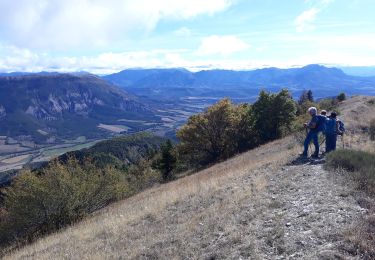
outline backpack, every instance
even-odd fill
[[[326,136],[327,135],[332,135],[336,134],[337,130],[337,125],[338,121],[336,119],[330,118],[328,119],[327,119],[325,131]]]
[[[321,115],[316,115],[317,120],[317,124],[315,128],[315,131],[320,132],[325,132],[327,119],[325,116]]]
[[[339,129],[338,135],[343,135],[346,129],[345,130],[345,126],[343,122],[339,120],[337,121],[338,123],[338,131]]]

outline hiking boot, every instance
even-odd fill
[[[307,158],[307,154],[306,153],[302,153],[298,155],[303,158]]]
[[[320,158],[319,157],[319,154],[314,153],[311,157],[311,158],[316,159]]]

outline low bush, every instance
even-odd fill
[[[337,96],[337,100],[340,102],[344,101],[348,98],[346,98],[346,94],[342,92],[343,93],[341,93]]]
[[[358,184],[358,188],[367,192],[375,196],[375,154],[367,152],[351,150],[338,150],[328,154],[326,158],[326,167],[332,169],[342,169],[352,173],[351,175]]]
[[[0,230],[1,236],[0,241],[2,244],[10,242],[16,238],[20,238],[30,240],[41,234],[49,233],[83,218],[86,215],[96,210],[101,208],[123,196],[128,192],[127,182],[121,179],[121,172],[111,167],[100,169],[91,162],[87,160],[82,163],[75,159],[70,159],[63,164],[56,160],[52,162],[45,168],[43,168],[36,172],[29,171],[25,171],[17,177],[10,187],[4,190],[5,195],[3,212],[0,217]]]
[[[369,130],[370,138],[373,142],[375,139],[375,119],[372,119],[370,122]]]

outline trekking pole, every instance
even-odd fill
[[[324,137],[320,144],[320,146],[321,148],[324,142],[325,144],[326,138],[325,134]],[[324,151],[326,152],[327,147],[325,147]]]
[[[320,144],[321,147],[326,140],[326,137],[324,137]]]

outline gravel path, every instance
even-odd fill
[[[275,259],[356,259],[349,254],[354,250],[347,242],[343,234],[366,210],[360,207],[355,199],[351,188],[343,182],[342,176],[324,171],[322,164],[300,163],[296,165],[285,166],[274,175],[267,174],[269,182],[265,192],[260,200],[266,203],[267,199],[270,205],[250,226],[250,230],[257,234],[258,244],[261,249],[259,253],[260,258]]]
[[[153,216],[142,223],[142,227],[137,223],[132,230],[132,234],[138,229],[147,229],[149,236],[153,237],[152,241],[139,237],[144,246],[143,253],[134,257],[136,259],[277,259],[361,259],[355,255],[356,249],[345,239],[345,234],[361,215],[366,214],[366,209],[361,208],[354,196],[354,189],[344,182],[343,176],[323,170],[321,162],[298,161],[292,164],[287,165],[275,171],[272,166],[262,167],[246,175],[234,179],[209,196],[205,195],[192,196],[189,200],[178,202],[168,207],[166,212],[161,215]],[[157,227],[167,227],[168,231],[162,228]],[[138,246],[136,241],[133,246]]]

